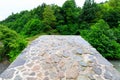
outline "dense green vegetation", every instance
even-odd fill
[[[2,25],[0,25],[0,46],[1,44],[0,51],[0,60],[2,60],[4,56],[5,57],[10,59],[10,61],[13,61],[15,58],[21,51],[22,50],[24,49],[27,43],[23,38],[24,37],[22,37],[14,31]]]
[[[8,59],[13,60],[20,52],[25,46],[26,44],[26,40],[22,38],[26,38],[27,40],[31,40],[31,38],[33,39],[36,35],[49,34],[49,35],[53,34],[68,35],[80,35],[84,38],[93,46],[105,57],[108,59],[120,59],[120,11],[120,1],[118,0],[110,0],[103,3],[95,3],[94,0],[85,0],[84,6],[82,8],[77,6],[75,2],[75,0],[66,0],[62,7],[55,5],[46,5],[45,3],[32,10],[28,11],[26,10],[16,14],[12,13],[9,17],[4,20],[0,22],[1,26],[0,27],[0,59],[2,59],[4,57],[8,57]]]

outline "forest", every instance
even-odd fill
[[[41,35],[79,35],[83,37],[86,40],[94,47],[107,59],[120,59],[120,0],[111,0],[101,3],[97,3],[93,0],[85,0],[83,7],[78,7],[75,2],[75,0],[66,0],[64,4],[60,7],[60,6],[54,4],[48,5],[44,3],[33,9],[29,11],[28,10],[22,11],[19,13],[13,13],[3,21],[0,21],[0,61],[1,61],[5,58],[12,62],[21,52],[29,43],[37,37]]]

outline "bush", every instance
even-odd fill
[[[0,42],[0,60],[1,62],[4,51],[4,46],[2,42]]]
[[[95,25],[91,26],[90,30],[85,30],[81,31],[81,35],[87,40],[88,40],[89,43],[91,43],[91,45],[95,47],[102,55],[108,59],[120,59],[120,44],[115,41],[114,32],[110,30],[109,25],[103,20],[99,20]]]
[[[25,39],[19,35],[14,31],[4,26],[0,25],[0,31],[1,37],[0,35],[0,40],[3,44],[4,46],[4,50],[5,48],[4,52],[1,53],[0,56],[3,56],[0,58],[5,58],[6,57],[11,61],[13,61],[20,52],[24,49],[27,44],[27,40],[26,42]]]
[[[43,32],[43,23],[38,19],[30,19],[32,20],[28,21],[29,22],[25,24],[27,25],[25,25],[23,30],[22,33],[27,36],[33,36],[40,33],[41,32]]]
[[[120,42],[120,26],[117,27],[119,28],[115,28],[111,29],[114,31],[115,38],[116,36],[116,40],[119,44]]]
[[[67,25],[62,25],[57,27],[58,32],[63,35],[73,35],[77,33],[75,32],[77,32],[79,28],[77,24],[69,24]]]

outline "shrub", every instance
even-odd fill
[[[6,57],[11,61],[13,61],[20,52],[24,49],[27,44],[27,42],[24,38],[19,35],[14,31],[2,25],[0,25],[0,31],[1,37],[0,35],[0,40],[3,44],[4,46],[4,50],[5,48],[4,52],[1,53],[0,56],[3,56],[0,58],[5,58]]]
[[[0,42],[0,62],[2,60],[2,56],[4,52],[4,46],[2,42]]]
[[[58,32],[63,35],[72,35],[76,34],[77,30],[79,29],[77,24],[70,24],[66,25],[62,25],[57,27]]]
[[[90,30],[85,30],[81,31],[81,35],[87,40],[88,40],[89,43],[91,43],[91,45],[95,47],[102,55],[108,59],[120,59],[120,44],[115,41],[114,32],[110,30],[109,25],[103,20],[99,20],[95,25],[91,26]]]
[[[40,33],[41,32],[43,32],[43,23],[38,19],[30,19],[32,20],[28,21],[29,22],[25,24],[27,25],[25,25],[23,30],[22,33],[27,36],[33,36]]]

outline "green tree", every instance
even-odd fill
[[[7,26],[9,28],[16,31],[16,32],[20,33],[24,27],[25,24],[32,18],[33,18],[30,12],[26,11],[22,11],[18,14],[17,12],[17,14],[13,14],[8,17],[5,21],[2,21],[2,24]]]
[[[104,13],[103,19],[109,24],[111,28],[118,27],[119,23],[118,23],[120,20],[120,12],[119,14],[116,10],[110,9],[105,15]]]
[[[120,10],[120,0],[109,0],[109,2],[108,2],[111,7],[117,10]]]
[[[39,33],[43,32],[43,27],[44,29],[43,25],[42,21],[41,21],[38,19],[32,19],[28,21],[28,24],[27,22],[22,32],[24,35],[29,36],[33,36],[37,34],[41,34]]]
[[[80,21],[85,21],[89,23],[94,21],[97,17],[97,14],[100,9],[98,5],[93,1],[95,0],[85,0],[85,2],[80,16]]]
[[[107,4],[105,5],[104,6],[103,10],[105,7],[106,11],[104,11],[104,14],[102,18],[109,24],[111,28],[118,27],[119,22],[118,24],[119,20],[120,22],[120,8],[119,4],[120,6],[120,1],[118,0],[110,0],[104,4]]]
[[[103,20],[99,20],[95,25],[91,26],[91,29],[89,30],[85,30],[81,31],[81,34],[87,41],[88,39],[88,43],[89,41],[92,45],[93,46],[105,57],[109,59],[120,59],[120,44],[115,41],[114,32],[110,29],[108,24]]]
[[[32,15],[35,15],[36,13],[37,18],[41,20],[43,19],[43,15],[44,9],[47,5],[44,3],[42,5],[37,7],[38,8],[33,8],[35,9],[31,10]]]
[[[57,27],[58,32],[63,35],[73,35],[77,33],[78,28],[78,24],[68,24],[66,25],[62,25]]]
[[[64,17],[64,22],[67,23],[71,23],[69,24],[74,23],[78,22],[78,19],[80,12],[81,9],[79,8],[77,8],[75,1],[76,0],[68,0],[63,4],[62,9],[62,13]]]
[[[6,57],[11,61],[13,61],[17,56],[25,47],[27,43],[25,39],[21,36],[19,35],[14,31],[2,25],[0,25],[0,42],[2,43],[2,47],[3,45],[5,50],[1,52],[0,56],[0,60],[1,60]]]
[[[120,23],[119,22],[119,26],[116,28],[111,29],[114,31],[114,35],[115,37],[117,42],[120,43]]]
[[[57,21],[56,25],[59,25],[64,24],[64,17],[62,13],[62,8],[56,5],[52,5],[52,9],[54,10],[54,14],[56,17],[56,23]]]
[[[56,18],[54,14],[54,12],[49,4],[48,7],[47,5],[44,9],[43,16],[43,22],[47,27],[48,25],[51,26],[53,29],[55,26],[56,22]]]

